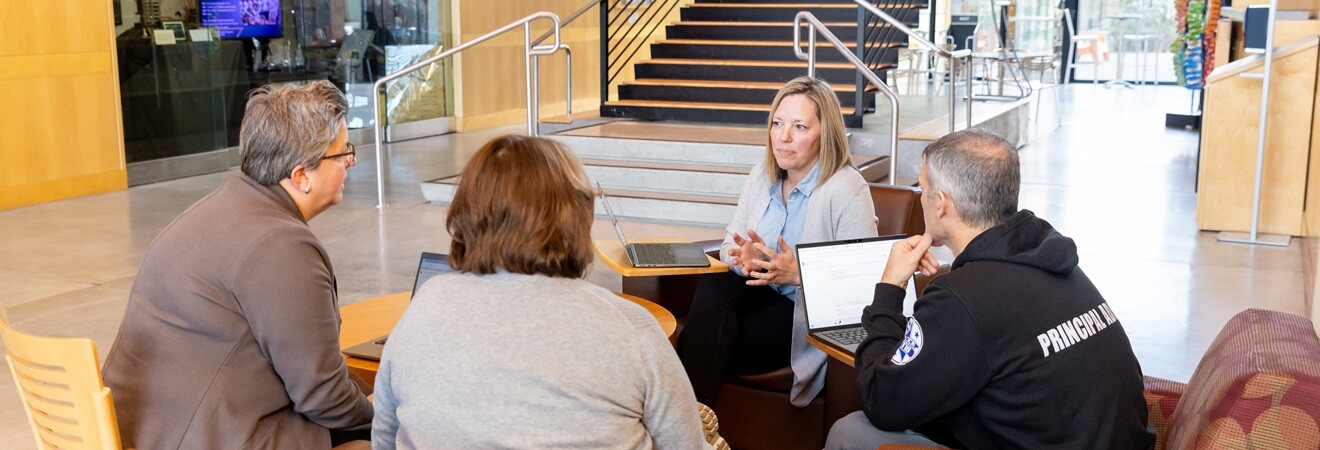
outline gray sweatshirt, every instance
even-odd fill
[[[706,446],[696,402],[678,358],[653,317],[645,309],[583,280],[501,273],[481,276],[458,272],[437,277],[423,284],[389,338],[375,383],[373,449],[412,448],[567,448],[692,449]]]

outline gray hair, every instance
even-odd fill
[[[266,85],[251,92],[247,103],[239,138],[242,171],[258,183],[268,186],[273,185],[290,176],[293,169],[300,164],[309,169],[316,169],[329,145],[337,136],[348,112],[348,104],[342,93],[332,84],[324,79],[303,86],[281,85]]]
[[[1020,162],[1015,146],[999,135],[987,130],[974,128],[947,134],[928,146],[922,153],[926,165],[927,185],[922,188],[931,194],[942,191],[949,196],[959,212],[963,221],[974,226],[992,227],[998,225],[1017,211],[1020,185]]]

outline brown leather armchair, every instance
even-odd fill
[[[712,406],[721,419],[720,433],[735,449],[817,449],[822,448],[829,429],[838,418],[860,409],[856,384],[856,372],[852,366],[830,359],[826,371],[825,390],[805,408],[798,408],[790,404],[788,394],[792,385],[793,375],[789,367],[762,374],[729,376]],[[911,235],[924,233],[924,222],[918,188],[905,186],[871,185],[871,194],[878,220],[877,230],[880,235],[906,234]],[[713,248],[718,254],[718,242]]]

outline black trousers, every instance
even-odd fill
[[[331,441],[331,447],[338,446],[349,442],[361,440],[367,442],[371,442],[371,429],[355,430],[330,429]]]
[[[793,301],[767,286],[746,286],[747,279],[732,272],[701,277],[679,343],[678,351],[699,402],[712,405],[727,374],[757,374],[779,369],[789,364],[792,329]]]

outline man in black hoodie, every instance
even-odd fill
[[[1030,448],[1145,449],[1153,446],[1155,436],[1148,428],[1141,370],[1120,321],[1078,265],[1076,244],[1029,211],[1017,209],[1020,178],[1017,150],[1003,138],[988,131],[973,129],[948,134],[925,149],[919,180],[927,233],[895,244],[871,305],[863,309],[862,324],[869,335],[855,353],[862,410],[835,423],[825,448],[875,448],[878,444],[894,442],[938,444],[956,448]],[[933,274],[938,262],[927,251],[931,245],[947,245],[956,256],[949,273],[934,279],[916,303],[911,318],[902,315],[906,284],[916,269]]]

